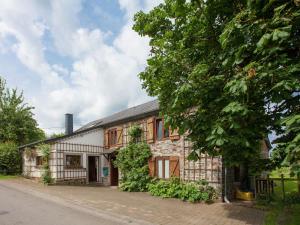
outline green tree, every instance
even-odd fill
[[[60,133],[55,133],[51,134],[49,138],[57,138],[61,137],[65,135],[66,134],[62,132]]]
[[[0,78],[0,134],[0,142],[13,142],[20,145],[45,138],[45,134],[41,129],[37,127],[38,125],[35,119],[33,118],[34,114],[32,113],[33,107],[29,106],[24,101],[23,93],[18,93],[17,89],[11,89],[7,88],[4,79]]]
[[[289,117],[282,121],[282,126],[286,127],[285,128],[285,133],[279,138],[278,139],[278,144],[274,152],[275,154],[274,158],[277,159],[279,158],[278,162],[283,161],[282,165],[291,167],[291,171],[292,171],[291,175],[300,175],[300,116],[299,114],[297,115],[293,115]]]
[[[285,133],[286,127],[282,126],[282,121],[289,116],[299,115],[300,84],[299,80],[300,66],[300,8],[296,1],[286,0],[277,1],[269,0],[260,1],[252,0],[194,0],[190,1],[182,0],[165,0],[165,2],[154,8],[149,13],[139,12],[135,15],[135,23],[133,29],[143,36],[150,37],[151,54],[146,69],[139,74],[144,87],[151,96],[158,96],[162,113],[169,125],[174,128],[178,126],[181,133],[189,131],[189,137],[194,143],[195,150],[189,158],[197,158],[200,152],[207,152],[212,155],[222,155],[226,164],[233,165],[247,162],[258,155],[260,148],[260,142],[272,130],[279,136]]]
[[[17,147],[16,144],[15,144],[11,142],[8,142],[4,143],[0,143],[0,174],[2,173],[13,174],[17,174],[21,172],[21,156]]]

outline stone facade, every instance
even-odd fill
[[[130,121],[125,123],[117,124],[113,126],[109,126],[104,129],[106,135],[110,130],[116,129],[114,130],[122,131],[122,136],[119,138],[122,138],[121,145],[106,148],[111,149],[116,149],[121,147],[126,146],[129,141],[128,131],[132,125],[139,125],[143,131],[142,140],[148,142],[149,145],[154,158],[159,157],[178,157],[179,161],[179,171],[180,179],[186,181],[191,181],[204,180],[208,181],[210,185],[220,190],[222,181],[222,162],[220,157],[210,157],[206,155],[201,155],[201,159],[195,162],[187,160],[187,157],[192,150],[192,146],[185,136],[179,136],[175,138],[167,138],[159,141],[155,139],[155,135],[152,134],[154,138],[149,141],[149,129],[151,132],[155,132],[155,128],[149,128],[149,120],[159,118],[156,114],[156,116],[147,117],[143,119]]]

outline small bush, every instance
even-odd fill
[[[290,193],[285,196],[284,204],[285,203],[289,205],[294,204],[300,204],[300,193],[294,192]]]
[[[15,144],[11,142],[6,142],[8,143],[1,143],[0,146],[0,172],[6,174],[17,174],[21,172],[21,155],[16,145],[17,144]]]
[[[208,202],[213,200],[217,198],[217,194],[214,188],[208,185],[207,183],[199,182],[191,183],[193,182],[187,183],[182,182],[177,178],[172,178],[169,180],[163,180],[155,179],[148,185],[148,189],[151,195],[155,196],[159,196],[165,198],[178,198],[185,201],[194,202],[198,202],[203,201]]]
[[[198,202],[202,200],[202,193],[199,189],[197,185],[198,184],[192,183],[186,183],[186,184],[181,187],[183,187],[181,192],[180,194],[180,198],[185,201],[194,202]]]
[[[44,184],[51,184],[53,180],[52,179],[50,171],[51,170],[45,169],[41,177]]]

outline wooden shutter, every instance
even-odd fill
[[[105,137],[104,144],[105,148],[109,148],[109,135],[108,131],[109,130],[105,131]]]
[[[155,175],[155,168],[156,164],[155,157],[151,157],[148,161],[149,171],[149,175],[150,177],[154,177]]]
[[[117,146],[122,146],[123,144],[123,128],[122,127],[118,127],[117,130]]]
[[[147,119],[147,143],[153,143],[154,141],[154,124],[155,120],[154,117],[150,117],[152,118]]]
[[[180,136],[178,132],[178,128],[177,128],[173,130],[170,128],[169,127],[170,139],[171,141],[175,141],[180,139]]]
[[[180,177],[180,168],[179,157],[177,156],[170,156],[170,174],[171,178],[172,176],[176,177]]]

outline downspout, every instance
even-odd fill
[[[224,190],[225,188],[224,199],[225,204],[226,203],[230,203],[230,202],[227,197],[227,167],[225,167],[225,177],[224,184],[225,182],[225,186]]]

